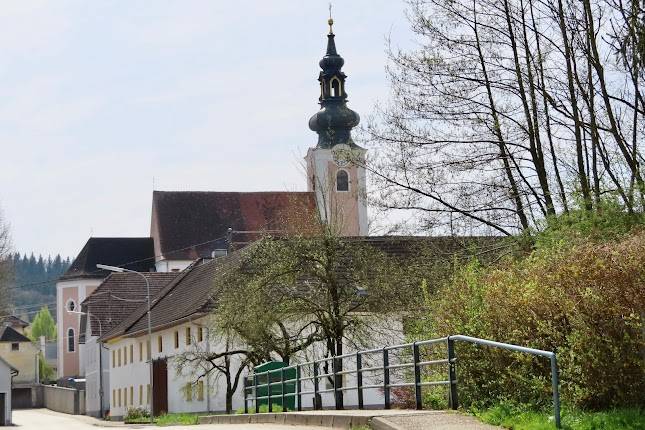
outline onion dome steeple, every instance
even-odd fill
[[[319,62],[321,70],[318,79],[320,83],[321,93],[319,99],[321,109],[309,119],[309,127],[319,135],[317,148],[330,148],[340,144],[344,144],[357,148],[351,137],[351,131],[360,121],[359,115],[347,107],[347,94],[345,90],[345,84],[346,76],[341,70],[344,64],[344,60],[337,52],[335,42],[335,35],[333,31],[333,20],[330,16],[328,23],[330,28],[327,43],[327,50],[325,55]]]

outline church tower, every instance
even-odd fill
[[[366,150],[353,142],[350,131],[359,124],[360,118],[358,114],[347,107],[346,76],[341,70],[345,60],[336,52],[335,37],[333,30],[333,21],[330,17],[326,55],[318,62],[322,70],[319,75],[320,91],[319,103],[322,108],[309,119],[309,127],[318,134],[317,146],[309,149],[305,159],[308,179],[308,190],[316,193],[316,199],[322,220],[334,227],[341,236],[362,236],[367,235],[366,177],[364,165]]]

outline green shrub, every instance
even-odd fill
[[[283,412],[283,407],[279,404],[275,404],[275,402],[272,406],[272,412],[279,413],[279,412]],[[259,413],[268,413],[269,409],[267,404],[261,404],[259,408]],[[255,413],[255,409],[253,404],[250,404],[249,407],[248,413],[250,414],[254,414]],[[236,414],[244,414],[244,408],[240,408],[236,410]]]
[[[535,251],[527,258],[517,261],[508,261],[491,268],[483,268],[475,262],[467,265],[437,297],[433,304],[432,325],[433,335],[463,334],[543,349],[557,351],[560,367],[562,398],[575,407],[599,409],[642,405],[645,388],[645,347],[643,319],[645,315],[645,232],[637,232],[613,242],[600,243],[582,240],[575,246],[546,247]],[[457,347],[459,391],[461,403],[467,406],[485,407],[507,399],[526,404],[549,407],[551,402],[550,369],[548,359],[460,343]]]
[[[124,418],[124,422],[127,424],[149,422],[150,418],[149,412],[143,408],[129,408]]]

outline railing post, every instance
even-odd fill
[[[448,336],[447,343],[448,361],[449,373],[448,377],[449,383],[449,403],[450,407],[454,410],[458,409],[459,404],[458,399],[457,387],[456,366],[456,358],[454,346],[454,341]]]
[[[419,365],[420,359],[420,355],[419,346],[415,341],[412,346],[413,351],[414,373],[415,404],[417,410],[423,409],[422,398],[421,373],[421,370]]]
[[[357,385],[357,389],[358,405],[359,409],[364,409],[363,388],[362,361],[362,357],[359,351],[356,354],[356,365],[357,379],[356,383]]]
[[[254,372],[253,376],[254,390],[255,413],[259,413],[258,391],[258,377],[256,373]]]
[[[248,415],[248,376],[244,376],[243,382],[244,398],[244,413]]]
[[[338,390],[339,382],[339,375],[337,374],[338,370],[338,359],[334,356],[332,359],[332,370],[334,401],[336,410],[340,410],[344,408],[343,407],[340,395],[339,396],[340,391]]]
[[[560,406],[559,391],[559,380],[557,360],[555,353],[551,357],[552,386],[553,392],[553,397],[554,417],[556,428],[561,428]]]
[[[318,364],[315,360],[313,366],[313,371],[314,393],[314,400],[313,402],[314,410],[318,410],[320,405],[319,404],[319,390],[318,369]]]
[[[302,407],[301,382],[301,365],[297,363],[296,368],[296,393],[297,409],[298,411],[302,411]]]
[[[268,370],[267,373],[267,381],[268,393],[267,392],[268,399],[268,412],[272,412],[273,411],[272,404],[272,395],[271,374],[272,370]]]
[[[389,359],[389,353],[387,349],[383,347],[383,374],[384,380],[383,384],[384,394],[384,409],[390,409],[390,382]]]
[[[285,389],[284,368],[283,366],[280,370],[281,384],[281,400],[283,412],[287,412],[287,408],[285,404]]]

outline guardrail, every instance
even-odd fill
[[[359,410],[364,408],[364,391],[371,389],[378,389],[383,391],[383,407],[390,410],[392,389],[402,387],[413,387],[415,408],[423,409],[422,388],[429,386],[447,386],[449,405],[452,409],[457,409],[459,405],[458,399],[455,345],[457,341],[504,349],[549,358],[551,366],[551,371],[554,419],[557,428],[561,428],[560,415],[559,382],[557,360],[555,352],[541,350],[462,335],[454,335],[446,337],[356,352],[297,364],[267,371],[249,374],[244,380],[244,411],[248,414],[250,402],[254,405],[255,413],[259,412],[261,403],[266,402],[271,413],[274,402],[279,403],[286,412],[286,399],[293,397],[296,410],[301,411],[303,407],[303,396],[312,395],[314,409],[322,409],[321,394],[333,393],[335,409],[344,409],[343,392],[356,390]],[[438,365],[447,365],[446,380],[422,381],[422,369]],[[426,360],[421,360],[421,348],[445,344],[446,348],[445,358]],[[410,371],[414,382],[391,382],[392,372]],[[342,379],[346,375],[355,375],[355,385],[345,386]],[[372,379],[378,378],[382,383],[363,384],[365,375],[372,375]],[[394,355],[400,360],[411,356],[412,362],[392,363],[390,358]],[[321,389],[320,382],[327,377],[333,387]],[[354,368],[345,371],[343,365],[346,360],[352,360]],[[295,370],[295,378],[284,379],[289,370]],[[310,381],[313,389],[303,390],[303,383]],[[258,395],[258,389],[266,389],[267,395]],[[379,364],[365,366],[370,360]],[[287,392],[287,388],[292,388],[294,392]],[[326,370],[321,374],[321,366]]]

